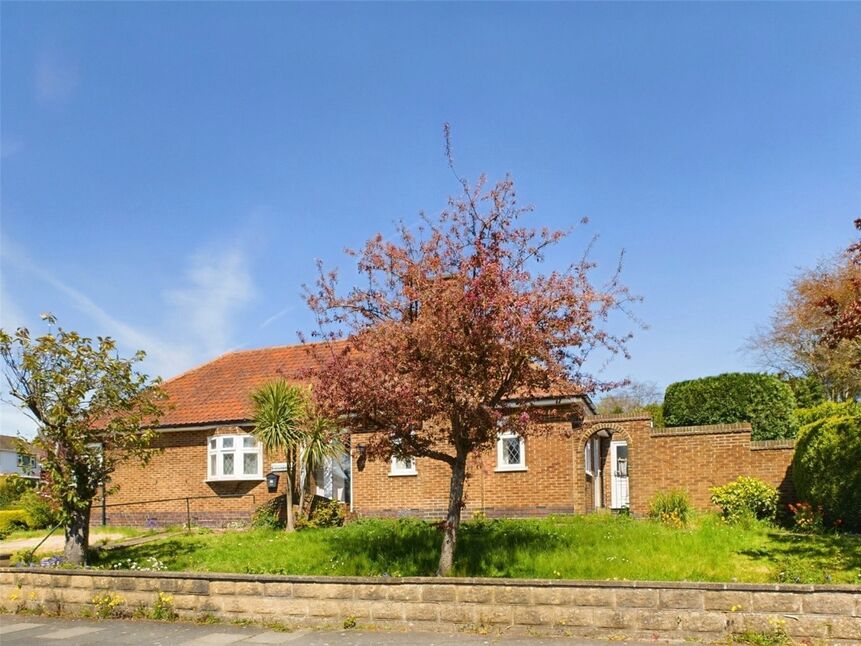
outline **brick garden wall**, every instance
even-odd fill
[[[127,614],[139,606],[152,606],[158,591],[169,593],[177,611],[189,619],[206,614],[229,620],[241,619],[277,621],[292,625],[319,625],[342,626],[345,619],[354,619],[358,627],[437,630],[477,630],[491,632],[542,634],[619,640],[624,638],[701,641],[724,639],[728,633],[748,631],[771,632],[778,625],[795,638],[841,644],[858,644],[861,639],[861,587],[651,582],[598,582],[473,579],[296,577],[249,575],[151,573],[75,570],[48,571],[0,568],[0,604],[8,611],[24,609],[71,613],[93,610],[93,596],[109,592],[120,597]]]
[[[548,433],[526,439],[526,472],[497,472],[495,450],[469,462],[464,511],[466,518],[479,511],[491,516],[523,517],[556,513],[581,513],[592,510],[591,497],[585,473],[584,444],[595,432],[606,430],[613,433],[613,439],[627,439],[629,451],[630,510],[637,515],[647,514],[649,501],[655,493],[672,489],[685,489],[698,509],[710,508],[709,488],[727,483],[741,475],[757,477],[780,489],[784,503],[792,500],[791,468],[793,441],[753,442],[749,424],[735,424],[655,429],[647,416],[594,416],[587,419],[582,428],[573,433],[568,423],[554,423]],[[446,509],[450,468],[438,460],[417,459],[417,475],[392,476],[388,462],[368,460],[363,470],[358,470],[356,446],[352,451],[353,483],[353,508],[359,515],[378,516],[410,515],[429,518],[442,518]],[[609,501],[609,473],[604,479],[605,499]]]

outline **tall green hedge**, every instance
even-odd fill
[[[791,388],[775,376],[756,373],[727,373],[721,375],[674,383],[667,387],[663,406],[665,426],[678,426],[746,422],[751,422],[753,439],[759,440],[795,437],[799,425],[794,415],[796,404]]]
[[[839,403],[828,402],[810,409],[797,411],[802,425],[797,438],[793,463],[793,478],[799,500],[808,502],[815,507],[822,507],[826,523],[830,525],[841,526],[851,531],[861,532],[861,405],[853,402]]]

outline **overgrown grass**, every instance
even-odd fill
[[[529,520],[476,521],[465,523],[460,534],[454,575],[527,578],[729,581],[766,582],[778,581],[823,582],[861,583],[861,536],[796,534],[757,523],[746,527],[730,526],[714,515],[697,516],[686,529],[676,529],[660,523],[605,515],[594,515]],[[105,553],[96,565],[107,566],[128,558],[138,561],[154,555],[171,570],[298,574],[423,576],[435,573],[440,542],[440,531],[432,524],[405,519],[396,521],[367,520],[332,529],[308,529],[291,534],[270,530],[187,535]]]

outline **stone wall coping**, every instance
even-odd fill
[[[659,437],[685,435],[714,434],[749,433],[753,430],[751,426],[748,422],[738,422],[740,423],[685,426],[653,428],[649,434],[653,437]]]
[[[787,438],[785,439],[759,440],[752,441],[750,445],[750,450],[775,450],[794,449],[795,445],[795,439]]]
[[[54,576],[85,576],[119,578],[140,578],[245,582],[278,583],[377,585],[428,585],[569,588],[606,588],[663,589],[705,591],[777,592],[813,593],[833,592],[861,594],[861,585],[847,584],[773,584],[726,582],[597,580],[578,580],[442,577],[370,577],[255,574],[201,572],[144,571],[86,569],[2,567],[0,574],[30,574]]]
[[[608,422],[635,421],[651,421],[651,415],[647,413],[625,413],[623,414],[610,414],[588,415],[583,418],[583,423],[586,424],[593,425],[597,423]]]

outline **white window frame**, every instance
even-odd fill
[[[416,460],[415,457],[409,456],[402,456],[392,455],[389,476],[417,476]]]
[[[586,441],[584,448],[584,469],[586,474],[590,476],[594,476],[593,453],[593,442],[591,438]]]
[[[262,445],[252,434],[227,434],[207,437],[207,482],[226,481],[258,481],[263,480],[263,458]],[[245,454],[257,454],[257,472],[253,474],[244,474],[244,458]],[[223,471],[224,455],[233,455],[234,463],[234,473],[225,475]],[[246,447],[244,441],[248,438],[254,439],[254,447]],[[224,448],[224,439],[232,439],[233,447]],[[216,473],[212,472],[212,455],[216,456]],[[214,439],[215,447],[211,446]]]
[[[497,439],[497,465],[495,471],[500,472],[527,471],[525,441],[523,437],[512,431],[506,431],[498,434]],[[505,440],[518,439],[520,451],[520,462],[516,464],[512,464],[504,462],[505,449],[504,448]]]

